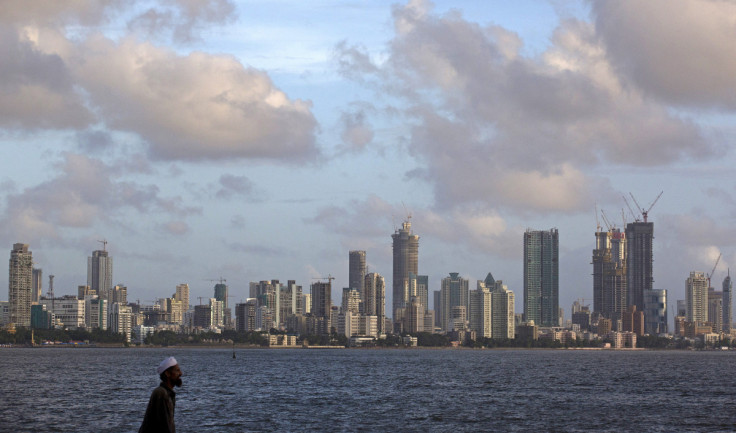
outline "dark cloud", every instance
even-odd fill
[[[117,214],[129,208],[143,215],[148,215],[153,212],[161,212],[165,214],[183,216],[201,212],[201,209],[184,205],[179,197],[162,198],[157,187],[153,185],[141,185],[117,180],[115,169],[99,160],[82,155],[67,153],[57,167],[58,173],[54,178],[17,193],[7,194],[5,212],[0,218],[0,238],[8,242],[16,238],[22,238],[34,243],[44,240],[60,241],[61,231],[66,228],[90,228],[97,224],[115,224]]]
[[[219,180],[220,189],[216,193],[216,197],[220,199],[227,199],[237,195],[238,196],[248,196],[252,194],[254,186],[252,182],[245,176],[237,176],[229,174],[221,176]]]
[[[395,36],[391,41],[388,56],[379,66],[363,50],[342,44],[337,47],[340,70],[348,77],[366,77],[362,83],[376,83],[378,92],[391,95],[406,107],[400,118],[412,126],[408,151],[424,166],[407,174],[411,177],[419,177],[433,184],[438,207],[471,205],[475,204],[536,212],[576,212],[587,208],[598,194],[612,195],[607,181],[595,175],[595,168],[604,165],[658,166],[689,158],[704,158],[714,154],[714,147],[704,139],[698,124],[671,114],[668,107],[647,99],[641,92],[622,83],[601,45],[591,24],[574,20],[564,20],[555,33],[548,51],[534,57],[524,57],[518,52],[523,43],[516,34],[495,26],[486,27],[467,21],[458,12],[436,15],[428,2],[415,1],[394,9]]]
[[[736,15],[736,2],[720,0],[681,0],[674,8],[672,2],[665,0],[654,0],[643,2],[631,0],[603,0],[589,2],[595,19],[596,33],[604,44],[608,56],[619,71],[645,93],[673,104],[690,107],[726,107],[731,110],[736,109],[736,25],[733,20]]]

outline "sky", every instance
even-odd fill
[[[600,210],[616,228],[640,216],[631,194],[644,210],[663,192],[648,214],[654,225],[654,288],[669,290],[670,318],[691,271],[710,272],[722,253],[712,281],[717,288],[736,259],[736,181],[736,2],[727,0],[573,1],[546,0],[498,1],[174,0],[39,1],[5,0],[0,7],[0,244],[29,243],[36,267],[55,276],[55,295],[72,294],[85,283],[87,258],[105,242],[114,262],[113,283],[128,286],[128,299],[148,303],[174,293],[177,284],[189,283],[192,298],[213,296],[213,280],[226,279],[234,303],[247,298],[249,281],[295,279],[306,291],[315,278],[333,277],[333,303],[338,303],[348,280],[348,251],[366,250],[369,270],[386,276],[387,305],[391,306],[391,234],[408,217],[420,238],[419,273],[429,275],[430,290],[440,290],[441,279],[453,271],[470,280],[471,288],[490,271],[516,293],[516,312],[523,312],[522,233],[527,229],[560,231],[560,306],[568,317],[573,300],[592,305],[591,257]]]

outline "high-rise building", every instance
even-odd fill
[[[366,252],[362,250],[349,251],[349,288],[356,289],[359,293],[362,301],[363,300],[364,284],[364,280],[366,272]]]
[[[368,273],[364,279],[364,314],[367,316],[377,316],[377,320],[378,334],[385,334],[385,281],[384,277],[377,273]]]
[[[256,299],[250,298],[244,303],[240,303],[236,304],[235,314],[236,316],[236,331],[256,331],[256,317],[257,303]]]
[[[189,288],[188,284],[183,283],[176,286],[176,291],[174,295],[174,299],[182,303],[182,311],[185,312],[189,310],[190,303]]]
[[[714,333],[718,333],[722,332],[723,326],[723,296],[723,292],[713,290],[713,288],[709,288],[708,293],[708,321],[711,325]]]
[[[644,300],[645,308],[644,312],[645,322],[645,332],[651,335],[663,334],[668,332],[667,290],[663,289],[657,290],[649,290],[644,292]]]
[[[221,317],[218,318],[218,323],[229,325],[229,314],[225,314],[227,312],[229,313],[228,300],[229,290],[227,285],[221,282],[214,286],[214,299],[222,303],[222,308],[220,311]]]
[[[443,278],[441,283],[440,298],[440,312],[442,329],[446,331],[457,330],[457,323],[453,322],[453,307],[463,307],[463,313],[465,318],[469,309],[469,280],[460,277],[459,273],[451,272],[448,277]]]
[[[312,311],[313,316],[318,317],[329,318],[331,313],[331,279],[326,282],[316,282],[311,285]]]
[[[392,283],[393,291],[393,308],[392,312],[394,321],[397,321],[397,310],[407,307],[410,297],[409,283],[410,274],[418,275],[418,256],[419,236],[414,234],[411,229],[411,223],[408,219],[402,223],[402,229],[396,230],[392,237],[393,259],[393,279]]]
[[[360,311],[360,307],[361,301],[360,292],[356,289],[347,287],[349,288],[343,288],[341,309],[341,313],[351,312],[355,316],[359,315]]]
[[[110,307],[108,322],[108,326],[111,331],[115,333],[119,333],[125,335],[126,341],[130,342],[132,326],[132,307],[118,303],[113,303]]]
[[[281,322],[285,322],[288,317],[299,314],[304,314],[303,307],[302,286],[296,284],[295,280],[288,280],[285,286],[281,287],[280,294],[280,316]]]
[[[31,303],[38,303],[42,295],[42,285],[43,273],[42,269],[38,268],[33,268],[32,275],[33,273],[32,284],[32,296]]]
[[[87,285],[102,299],[111,301],[111,291],[113,287],[112,281],[113,267],[113,259],[106,250],[97,250],[88,258],[87,275]]]
[[[596,247],[593,251],[593,288],[594,312],[604,317],[618,320],[626,309],[627,305],[626,247],[626,235],[616,228],[612,228],[606,232],[596,231]]]
[[[111,304],[114,303],[120,303],[126,306],[127,302],[127,287],[119,284],[115,285],[109,293],[110,293],[109,299]]]
[[[708,307],[708,279],[703,272],[691,272],[686,281],[686,320],[691,323],[696,322],[703,323],[707,321]]]
[[[469,315],[470,329],[476,332],[479,338],[492,338],[492,305],[491,288],[487,287],[484,281],[478,280],[476,290],[470,291],[469,296]]]
[[[559,326],[559,238],[557,229],[552,229],[548,231],[539,231],[527,230],[524,234],[524,321],[533,320],[538,326],[547,327]]]
[[[28,244],[19,243],[15,243],[11,251],[9,263],[9,283],[8,287],[9,291],[8,299],[9,303],[9,322],[21,327],[30,327],[31,323],[31,309],[32,299],[33,265],[32,255]]]
[[[412,273],[410,276],[409,290],[410,290],[409,296],[414,296],[418,298],[419,302],[423,307],[425,312],[429,309],[428,303],[429,301],[428,275],[417,275]]]
[[[625,233],[626,241],[626,255],[627,289],[628,293],[627,300],[627,305],[636,305],[638,311],[644,311],[644,291],[653,289],[653,234],[654,230],[653,226],[653,222],[645,222],[637,221],[632,223],[627,224]]]
[[[281,286],[279,280],[263,280],[257,283],[255,282],[250,282],[250,298],[256,298],[258,305],[258,309],[261,318],[266,318],[266,321],[273,320],[273,324],[261,324],[268,329],[274,327],[278,327],[282,320],[280,316]],[[261,307],[267,308],[271,313],[264,312]]]
[[[497,339],[515,339],[515,299],[513,291],[509,290],[500,279],[494,283],[495,288],[491,291],[492,305],[491,319],[492,325],[492,338]]]
[[[722,285],[723,300],[722,304],[723,312],[723,333],[729,334],[731,330],[731,326],[733,318],[732,315],[732,282],[730,276],[730,268],[727,275],[724,279]]]

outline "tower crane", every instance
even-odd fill
[[[615,228],[615,224],[612,224],[608,218],[602,208],[601,210],[601,215],[609,231],[613,230]]]
[[[716,269],[722,255],[720,252],[719,255],[717,259],[713,268],[710,273],[706,275],[708,280],[708,288],[711,288],[711,278],[713,275]]]
[[[598,215],[597,202],[595,205],[596,229],[596,231],[599,232],[601,231],[601,227],[600,222]]]
[[[659,194],[648,207],[646,210],[642,207],[639,204],[631,192],[629,193],[631,197],[641,213],[644,222],[647,222],[648,214],[649,212],[657,202],[664,192],[662,190]]]
[[[100,240],[96,241],[103,244],[103,251],[106,251],[106,246],[108,242],[108,241],[105,240],[107,239],[102,239],[104,240]]]
[[[631,207],[625,195],[622,195],[623,198],[625,203],[635,222],[639,222],[639,219]]]
[[[219,281],[220,284],[224,284],[222,283],[227,282],[227,280],[221,277],[218,279],[205,279],[205,281],[216,282],[214,281]]]

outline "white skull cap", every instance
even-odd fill
[[[177,360],[173,357],[169,357],[165,359],[158,365],[157,372],[159,375],[161,374],[169,368],[174,366],[177,365]]]

